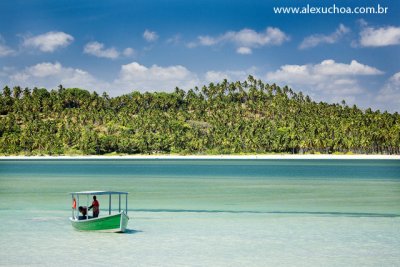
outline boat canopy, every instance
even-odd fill
[[[129,193],[127,192],[109,191],[82,191],[78,192],[72,192],[69,194],[74,195],[119,195],[123,194],[127,195]]]

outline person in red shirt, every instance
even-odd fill
[[[93,200],[92,205],[87,209],[89,210],[93,209],[93,217],[95,218],[99,216],[99,202],[97,200],[96,196],[93,196]]]

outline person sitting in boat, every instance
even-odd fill
[[[78,211],[79,209],[79,211],[82,215],[83,216],[79,216],[79,220],[83,220],[87,219],[87,208],[85,207],[79,206]]]
[[[89,210],[93,209],[93,218],[95,218],[99,216],[99,202],[97,200],[96,196],[93,196],[93,200],[92,205],[87,209]]]

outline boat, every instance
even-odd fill
[[[71,192],[72,200],[72,216],[69,218],[73,227],[77,230],[84,231],[116,232],[125,232],[129,219],[127,214],[128,210],[128,192],[104,191],[82,191],[80,192]],[[90,217],[87,208],[91,202],[91,197],[94,196],[108,196],[108,210],[100,209],[102,212],[106,211],[107,215],[92,214],[97,217],[91,216]],[[118,196],[118,210],[112,210],[112,200],[115,200],[116,196]],[[121,198],[125,195],[125,210],[121,210]],[[78,207],[85,210],[84,214],[80,214],[80,210],[76,208]],[[80,206],[80,204],[86,204],[86,206]],[[103,197],[101,202],[105,202]]]

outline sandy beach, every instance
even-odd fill
[[[400,155],[339,155],[317,154],[298,155],[288,154],[272,154],[268,155],[108,155],[100,156],[96,155],[78,156],[12,156],[0,156],[0,160],[9,159],[7,160],[14,159],[84,159],[155,159],[270,159],[274,160],[283,159],[315,159],[313,160],[323,159],[356,160],[362,159],[369,160],[400,160]]]

